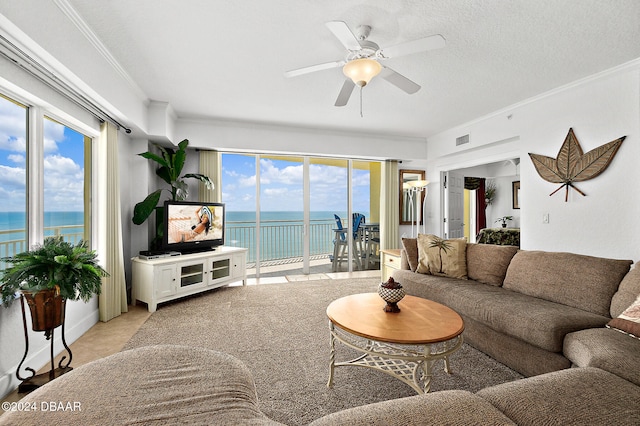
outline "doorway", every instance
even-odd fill
[[[498,226],[498,218],[506,216],[512,217],[508,224],[509,228],[520,228],[520,204],[514,204],[513,194],[514,182],[518,182],[518,188],[520,179],[519,158],[513,158],[508,160],[442,172],[442,214],[443,220],[441,232],[445,238],[455,238],[466,237],[468,242],[475,242],[477,233],[476,214],[478,207],[475,195],[476,191],[464,189],[464,178],[485,178],[485,187],[494,186],[495,190],[493,198],[486,205],[486,228]],[[463,189],[459,190],[462,184]]]

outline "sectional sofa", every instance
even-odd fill
[[[590,335],[595,333],[608,347],[627,348],[622,342],[638,343],[636,339],[604,327],[614,318],[618,316],[633,303],[640,293],[640,270],[634,269],[629,273],[632,260],[617,260],[567,253],[520,250],[516,247],[480,244],[468,244],[462,240],[455,241],[463,252],[457,270],[448,271],[445,257],[445,273],[419,273],[421,269],[417,239],[404,239],[401,265],[402,269],[394,272],[393,277],[403,285],[407,293],[441,303],[457,311],[465,321],[465,342],[524,375],[529,376],[570,368],[573,359],[584,365],[576,351],[577,342],[585,340],[588,333],[594,344],[598,339]],[[454,246],[448,249],[451,256],[456,255]]]

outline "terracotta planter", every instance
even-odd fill
[[[49,289],[36,292],[23,291],[21,292],[27,303],[31,312],[32,324],[33,331],[44,331],[51,330],[63,324],[65,317],[65,306],[66,300],[60,296],[58,289]]]

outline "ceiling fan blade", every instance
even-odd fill
[[[347,104],[355,85],[351,79],[346,78],[343,85],[335,102],[335,106],[344,106]]]
[[[415,93],[420,90],[421,86],[412,81],[386,66],[383,66],[380,76],[392,84],[409,94]]]
[[[345,22],[341,21],[331,21],[324,23],[327,27],[335,36],[348,50],[355,51],[361,50],[361,45],[356,37],[349,28]]]
[[[390,58],[402,56],[445,47],[446,41],[443,36],[437,34],[424,38],[402,43],[382,49],[382,53],[385,58]]]
[[[299,69],[291,70],[284,73],[285,77],[289,78],[305,74],[314,72],[343,66],[346,62],[342,60],[340,61],[330,62],[301,68]]]

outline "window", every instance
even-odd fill
[[[44,123],[44,229],[45,237],[55,235],[62,235],[65,240],[75,244],[84,239],[88,239],[90,234],[89,226],[90,222],[87,217],[89,196],[90,180],[86,178],[85,163],[85,158],[90,158],[86,151],[90,154],[91,139],[72,129],[45,116]]]
[[[74,243],[90,237],[90,177],[91,139],[57,121],[43,115],[38,111],[34,113],[26,106],[0,94],[0,200],[0,257],[8,257],[24,251],[47,236],[62,235],[65,240]],[[36,194],[34,198],[40,198],[44,207],[42,211],[29,207],[28,188]],[[42,133],[37,130],[41,126],[33,126],[35,134],[29,134],[29,118],[42,121]],[[34,152],[41,152],[40,157],[34,160],[29,157]],[[6,265],[0,262],[0,271],[5,269]],[[34,224],[35,231],[29,228],[29,224]],[[37,147],[32,152],[29,147]]]
[[[25,250],[27,237],[26,232],[27,219],[26,210],[26,169],[27,147],[27,110],[26,106],[0,95],[0,198],[2,202],[0,206],[0,257],[6,257]],[[5,264],[0,264],[0,270],[5,268]]]

